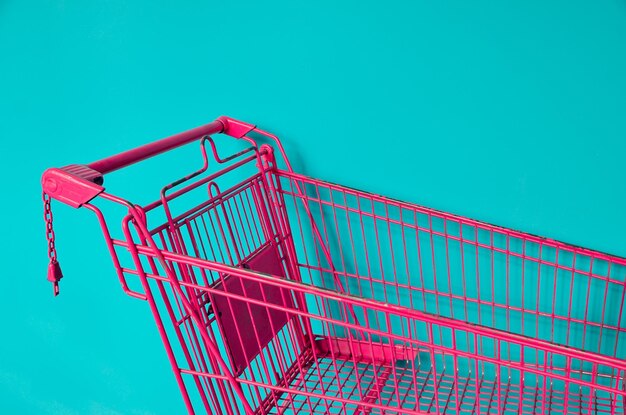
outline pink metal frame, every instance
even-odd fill
[[[100,223],[124,292],[149,303],[188,413],[253,414],[396,414],[521,413],[624,414],[626,367],[625,259],[310,178],[294,172],[277,137],[251,125],[222,116],[213,123],[97,162],[45,171],[42,181],[45,194],[54,199],[93,211]],[[182,145],[199,141],[204,163],[200,169],[164,187],[158,199],[143,207],[104,191],[104,175]],[[245,140],[250,146],[227,157],[220,156],[212,136],[221,133]],[[111,236],[106,203],[124,207],[121,236]],[[61,275],[54,252],[49,279],[57,285]],[[217,168],[209,172],[209,147]],[[257,145],[258,139],[270,140],[274,145]],[[49,211],[49,238],[53,235]]]

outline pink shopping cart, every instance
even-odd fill
[[[624,414],[626,367],[626,332],[625,293],[626,259],[321,181],[293,172],[278,138],[247,123],[223,117],[207,125],[86,165],[47,169],[42,178],[50,261],[48,277],[57,292],[61,272],[56,256],[50,199],[93,211],[100,224],[124,292],[150,305],[188,413],[251,414]],[[165,186],[155,201],[142,207],[105,191],[104,175],[185,144],[199,143],[204,163],[200,169]],[[101,205],[112,202],[124,210],[121,235],[112,235]],[[220,133],[244,141],[235,154],[221,155],[212,136]]]

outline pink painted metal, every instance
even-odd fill
[[[626,367],[625,259],[322,181],[294,173],[278,138],[253,126],[223,116],[213,123],[88,165],[47,170],[43,178],[51,273],[48,278],[57,285],[61,275],[54,247],[50,198],[95,212],[124,292],[149,303],[188,413],[253,414],[456,414],[465,413],[488,414],[624,414]],[[103,175],[196,140],[200,142],[204,166],[164,187],[159,198],[143,207],[110,194],[103,188]],[[233,155],[221,156],[211,135],[220,133],[243,139],[249,146]],[[100,201],[123,207],[122,235],[112,237]],[[216,165],[212,168],[206,146],[210,146]],[[258,139],[274,143],[258,146]]]

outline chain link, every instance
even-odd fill
[[[43,192],[42,197],[44,205],[44,217],[46,224],[46,234],[48,245],[48,256],[51,264],[57,262],[57,254],[55,244],[55,236],[53,228],[53,217],[51,207],[51,198],[47,193]]]

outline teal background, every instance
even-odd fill
[[[251,122],[282,136],[296,169],[324,179],[626,256],[626,202],[624,158],[626,147],[626,5],[625,1],[423,2],[275,2],[271,4],[202,2],[63,1],[20,2],[5,0],[0,3],[0,169],[3,176],[0,311],[0,414],[182,414],[183,405],[147,306],[123,295],[92,213],[55,205],[59,255],[65,275],[59,298],[52,298],[50,284],[45,281],[47,264],[39,180],[45,167],[86,162],[210,121],[222,113]],[[109,190],[140,202],[155,198],[158,185],[189,170],[190,151],[184,150],[106,179]]]

